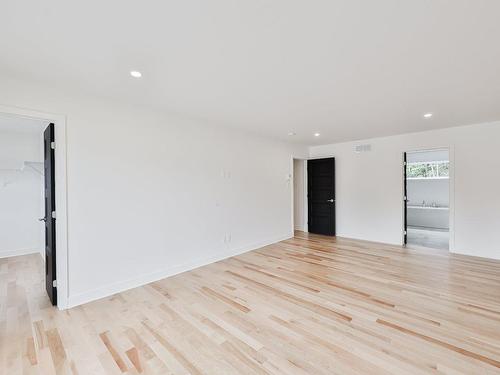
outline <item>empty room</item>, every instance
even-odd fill
[[[0,375],[234,374],[289,375],[476,375],[500,373],[500,153],[500,2],[496,0],[418,0],[244,1],[240,0],[130,1],[3,0],[0,9]]]

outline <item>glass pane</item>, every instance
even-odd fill
[[[407,166],[407,176],[410,178],[422,178],[427,176],[427,173],[426,168],[424,164],[410,164],[408,165]]]
[[[437,165],[434,163],[426,163],[427,176],[425,177],[437,177]]]
[[[428,162],[426,163],[412,163],[407,165],[407,178],[426,178],[445,177],[449,177],[449,162]]]
[[[444,163],[439,163],[438,168],[439,172],[439,176],[442,177],[449,177],[449,162],[442,162]]]

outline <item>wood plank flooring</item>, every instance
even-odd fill
[[[500,374],[500,262],[477,258],[453,255],[441,251],[410,250],[399,247],[345,239],[336,239],[299,233],[294,238],[66,311],[59,311],[51,307],[44,291],[42,262],[37,254],[0,260],[0,374],[80,374],[337,374],[341,375],[360,374]]]

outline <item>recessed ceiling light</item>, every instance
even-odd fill
[[[289,131],[288,136],[294,136],[297,134],[294,132],[290,132]]]
[[[139,78],[142,77],[142,73],[138,71],[130,71],[130,75],[135,78]]]
[[[432,117],[434,115],[431,113],[427,113],[422,116],[427,119],[428,119]]]
[[[318,133],[314,133],[315,138],[316,137],[319,137],[320,135],[320,133],[316,132]]]

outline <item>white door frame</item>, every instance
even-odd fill
[[[55,189],[56,211],[56,269],[57,291],[57,305],[59,309],[66,309],[68,305],[69,288],[68,285],[68,262],[67,207],[67,177],[66,154],[66,115],[43,112],[10,106],[0,105],[0,113],[32,119],[48,121],[54,123],[55,129]]]
[[[304,185],[303,200],[303,226],[302,230],[307,233],[308,213],[307,184],[307,158],[299,157],[293,157],[292,155],[291,162],[291,172],[290,176],[291,180],[290,186],[291,184],[291,224],[292,234],[295,230],[295,188],[294,183],[295,175],[294,160],[297,160],[303,163],[304,172],[303,181]]]
[[[403,152],[407,153],[438,150],[448,150],[449,162],[449,247],[448,252],[455,252],[455,154],[453,145],[447,145],[449,146],[435,147],[429,147],[411,148]],[[404,245],[404,219],[405,211],[404,200],[402,200],[402,231],[401,244]],[[401,196],[404,198],[404,188],[403,184],[405,184],[403,170],[403,157],[401,158],[402,164],[401,170],[402,176]]]

